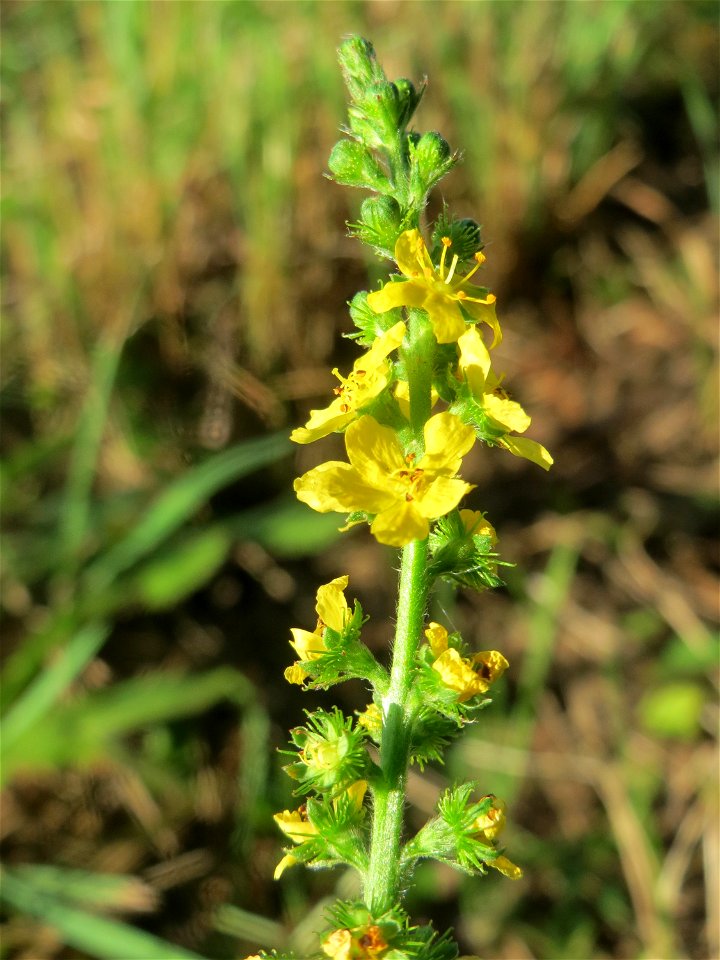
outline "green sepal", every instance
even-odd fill
[[[353,719],[346,716],[335,706],[330,712],[320,709],[313,712],[305,711],[308,724],[290,730],[291,744],[296,749],[279,751],[296,759],[283,767],[286,773],[299,783],[294,795],[306,794],[312,790],[335,797],[353,783],[367,777],[371,761],[365,748],[366,731],[353,723]]]
[[[391,191],[391,184],[382,167],[363,144],[354,140],[343,139],[337,142],[331,152],[328,162],[328,167],[334,180],[345,185],[356,187],[363,187],[382,193],[387,193]]]
[[[431,531],[429,544],[432,560],[427,570],[430,576],[461,584],[479,590],[501,586],[505,583],[497,574],[498,565],[509,567],[513,565],[500,559],[495,551],[493,541],[490,536],[467,531],[459,512],[455,510],[436,521]]]
[[[422,707],[414,717],[411,734],[410,761],[417,764],[422,772],[428,762],[444,763],[444,752],[450,742],[462,731],[462,718],[454,716],[450,717],[431,707]]]
[[[489,811],[495,799],[491,796],[484,797],[479,801],[472,802],[470,796],[477,787],[476,783],[471,782],[448,789],[438,802],[438,815],[427,822],[405,846],[403,852],[403,865],[405,870],[409,870],[421,859],[434,859],[448,864],[469,875],[485,874],[485,864],[497,858],[499,851],[491,844],[483,842],[477,837],[481,833],[475,822]]]
[[[448,212],[448,208],[445,204],[442,211],[436,220],[432,231],[430,256],[433,262],[437,262],[442,254],[442,239],[446,237],[452,241],[448,252],[453,255],[457,255],[461,263],[472,260],[475,254],[483,249],[484,245],[482,241],[481,226],[475,221],[469,218],[456,219]]]
[[[368,291],[359,291],[348,304],[351,319],[359,332],[346,335],[348,339],[353,339],[365,346],[370,346],[376,338],[391,329],[395,324],[404,319],[401,308],[392,309],[384,313],[376,313],[367,303]]]
[[[360,641],[360,630],[365,621],[360,603],[356,599],[352,617],[341,633],[326,626],[323,635],[323,640],[326,650],[315,659],[307,661],[298,661],[308,676],[305,682],[305,687],[326,689],[331,686],[352,678],[367,679],[378,691],[386,691],[389,680],[387,672],[379,663],[366,645]]]
[[[346,863],[364,873],[368,865],[368,846],[369,832],[367,822],[367,809],[364,805],[358,810],[345,792],[332,800],[324,799],[307,799],[307,818],[319,829],[318,842],[324,845],[330,856],[324,855],[322,864],[317,858],[308,865],[315,866],[325,866],[340,863]],[[296,857],[298,848],[288,851]],[[312,843],[316,838],[304,843]]]

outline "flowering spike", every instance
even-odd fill
[[[500,650],[471,651],[460,635],[425,617],[431,591],[439,579],[481,590],[500,585],[496,530],[480,510],[458,507],[473,486],[463,478],[465,460],[477,439],[548,468],[553,460],[541,445],[522,436],[531,420],[492,370],[491,351],[503,338],[492,293],[472,282],[485,260],[479,225],[472,219],[455,220],[445,208],[433,224],[429,249],[419,227],[429,191],[458,159],[441,135],[406,130],[425,86],[386,77],[369,42],[355,36],[342,43],[340,59],[350,97],[347,136],[334,147],[328,164],[336,180],[379,194],[364,201],[351,233],[397,263],[399,273],[374,292],[358,292],[349,305],[358,343],[367,348],[345,375],[333,369],[337,382],[328,406],[311,411],[306,424],[292,432],[293,441],[304,445],[343,431],[348,460],[323,462],[294,480],[297,497],[316,511],[347,514],[346,529],[366,522],[377,542],[402,549],[396,629],[389,672],[360,640],[364,617],[359,601],[347,602],[348,576],[339,576],[317,589],[315,629],[292,627],[290,642],[298,658],[284,673],[289,682],[320,689],[353,677],[371,687],[367,707],[353,719],[336,708],[306,713],[307,723],[292,730],[287,771],[305,802],[274,817],[289,843],[274,872],[279,879],[290,866],[352,865],[361,875],[363,901],[334,903],[315,955],[345,960],[456,960],[459,951],[449,935],[412,925],[400,902],[418,860],[431,857],[474,876],[493,869],[514,880],[523,874],[497,844],[506,819],[504,804],[490,793],[479,797],[474,783],[452,786],[439,801],[437,812],[403,847],[404,786],[409,764],[441,763],[446,746],[480,715],[509,664]],[[483,323],[493,332],[489,348],[481,337]]]

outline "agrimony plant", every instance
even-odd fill
[[[396,629],[389,670],[377,661],[360,637],[365,618],[359,601],[347,601],[348,576],[340,576],[317,590],[316,627],[293,629],[291,643],[298,660],[286,670],[286,679],[312,691],[358,677],[367,682],[372,698],[358,717],[345,717],[340,710],[307,712],[307,723],[292,731],[287,772],[297,783],[298,806],[274,817],[289,842],[274,876],[297,864],[320,868],[345,863],[361,873],[363,900],[334,904],[318,957],[396,960],[450,960],[459,954],[450,934],[413,924],[403,907],[403,894],[420,859],[436,859],[472,875],[494,868],[513,880],[522,872],[504,853],[499,839],[505,820],[503,802],[467,783],[451,787],[439,801],[436,814],[414,837],[406,838],[403,826],[408,766],[442,759],[445,748],[490,702],[488,694],[509,664],[499,650],[472,652],[459,634],[426,619],[429,594],[441,579],[480,590],[501,585],[496,533],[483,512],[459,507],[473,486],[461,477],[463,459],[477,442],[549,468],[553,461],[543,446],[523,436],[531,419],[507,393],[492,365],[491,351],[503,337],[492,292],[476,282],[485,260],[480,226],[471,219],[456,219],[447,209],[424,231],[420,221],[431,190],[457,161],[457,156],[437,132],[420,134],[407,128],[425,89],[405,79],[388,81],[368,40],[352,36],[341,45],[339,57],[350,98],[348,125],[329,157],[329,169],[336,182],[370,191],[350,232],[399,268],[379,290],[357,293],[349,305],[362,353],[345,376],[336,371],[335,397],[290,436],[300,445],[317,441],[333,432],[344,432],[348,460],[324,462],[294,481],[298,498],[316,511],[346,514],[346,527],[367,523],[378,542],[401,550]]]

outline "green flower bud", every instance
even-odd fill
[[[385,74],[376,59],[376,55],[372,43],[361,37],[353,36],[343,41],[338,51],[338,57],[347,87],[352,99],[358,99],[370,83],[385,80]]]
[[[387,196],[367,198],[362,204],[360,222],[350,225],[353,235],[374,247],[379,254],[393,260],[396,240],[402,231],[402,210],[394,198]]]
[[[390,184],[380,165],[362,144],[351,140],[341,140],[333,147],[328,162],[328,166],[336,181],[350,186],[365,187],[383,193],[390,191]]]
[[[447,141],[436,132],[429,132],[422,135],[416,144],[409,143],[410,150],[411,172],[410,178],[412,194],[417,203],[423,202],[429,191],[453,166],[457,158],[452,153]]]
[[[400,78],[394,81],[398,92],[402,109],[402,113],[400,118],[402,126],[406,126],[413,115],[424,93],[427,81],[423,81],[419,89],[409,80],[405,78]]]
[[[400,119],[404,111],[404,103],[395,84],[385,80],[370,85],[357,100],[358,107],[360,107],[370,126],[374,128],[382,140],[391,140],[396,134]]]

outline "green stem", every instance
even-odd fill
[[[374,786],[374,813],[369,864],[365,888],[365,900],[373,915],[377,916],[397,903],[400,897],[400,860],[407,773],[413,717],[411,698],[414,658],[421,636],[429,586],[426,574],[428,541],[412,541],[403,548],[399,587],[397,623],[388,693],[383,701],[384,722],[380,752],[381,782]]]
[[[404,361],[409,388],[410,406],[410,423],[416,441],[422,447],[424,443],[424,427],[431,414],[431,394],[435,340],[431,325],[425,312],[413,309],[409,311],[407,340],[402,349],[402,357]],[[421,449],[417,452],[421,455],[425,450]]]

